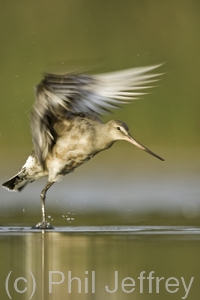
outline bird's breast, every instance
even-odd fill
[[[48,169],[55,169],[57,174],[66,174],[72,172],[76,168],[89,160],[98,152],[95,146],[94,140],[88,135],[83,135],[78,137],[72,136],[74,135],[70,135],[58,140],[53,149],[51,154],[48,159],[47,164]]]

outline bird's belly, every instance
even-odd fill
[[[47,166],[49,173],[49,180],[50,182],[59,180],[60,178],[61,177],[67,174],[72,172],[78,167],[86,162],[92,158],[95,154],[91,152],[87,153],[84,151],[79,150],[81,149],[76,149],[76,150],[65,152],[61,153],[55,152],[49,157],[47,162]]]
[[[93,145],[93,140],[84,135],[77,140],[72,139],[70,135],[65,138],[59,139],[54,147],[52,152],[48,158],[47,163],[47,168],[49,171],[49,181],[56,181],[62,176],[72,172],[78,167],[83,164],[89,160],[98,152]]]
[[[68,158],[64,163],[63,169],[61,170],[61,174],[63,174],[63,175],[71,172],[76,168],[90,160],[94,155],[92,154],[90,155],[75,155],[68,157]]]

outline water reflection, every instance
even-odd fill
[[[200,240],[200,229],[196,227],[162,227],[156,226],[150,227],[124,227],[101,227],[75,227],[69,228],[63,227],[53,231],[35,231],[28,228],[0,228],[0,251],[1,255],[0,264],[0,277],[1,281],[0,290],[4,300],[8,297],[4,284],[9,273],[8,290],[12,299],[30,299],[32,293],[32,299],[123,299],[131,299],[135,298],[140,299],[195,299],[200,292],[198,283]],[[34,279],[36,287],[34,292]]]

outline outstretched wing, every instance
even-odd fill
[[[131,101],[139,98],[140,96],[145,94],[142,90],[152,87],[151,84],[156,81],[157,81],[160,74],[156,74],[148,73],[160,66],[159,64],[155,66],[143,67],[124,70],[110,73],[95,75],[64,75],[46,74],[44,78],[36,88],[36,101],[33,107],[31,118],[32,135],[36,154],[41,164],[44,166],[47,156],[55,142],[56,134],[54,131],[54,123],[61,118],[66,117],[67,112],[71,112],[76,113],[80,112],[85,113],[95,113],[101,115],[105,113],[111,109],[119,107],[119,104],[129,103]]]

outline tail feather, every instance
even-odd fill
[[[11,178],[7,181],[2,184],[3,187],[9,189],[7,190],[17,191],[21,191],[30,181],[30,179],[27,179],[26,176],[25,177],[23,173],[18,173],[18,174]]]
[[[34,153],[32,153],[28,158],[26,162],[22,167],[20,171],[14,176],[7,181],[2,184],[3,187],[9,190],[14,191],[21,191],[27,184],[32,182],[39,178],[46,176],[47,176],[47,173],[45,173],[41,166],[38,162],[36,157]]]

